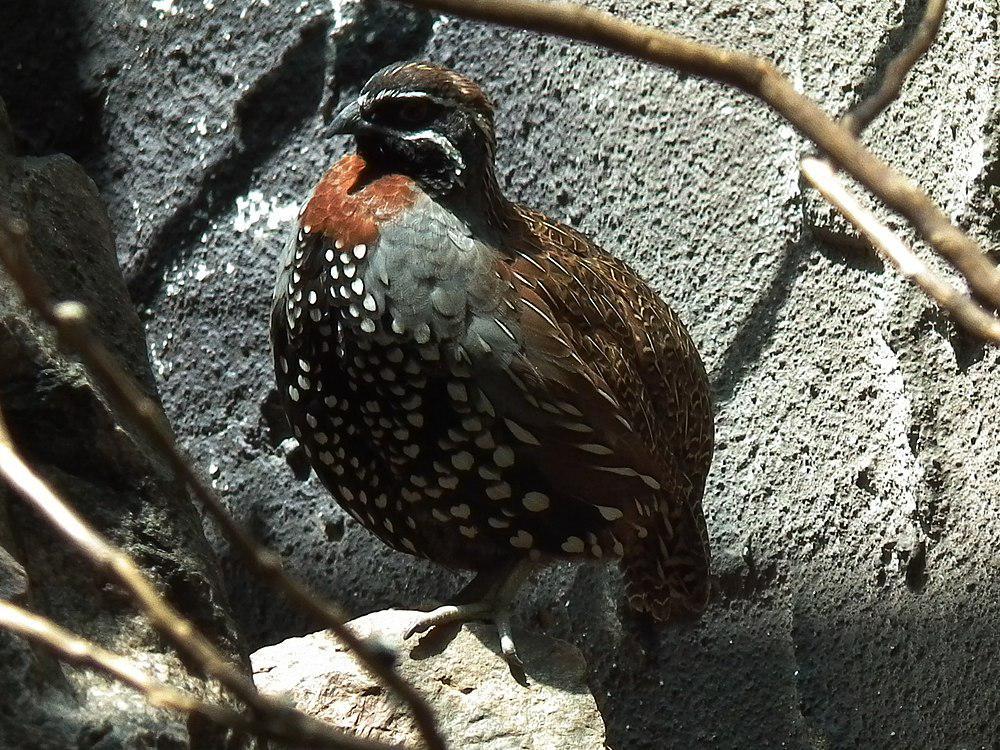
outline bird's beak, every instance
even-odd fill
[[[360,107],[357,100],[353,100],[342,108],[330,124],[328,131],[329,134],[354,134],[362,121],[361,118]]]

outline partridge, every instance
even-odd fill
[[[482,618],[496,623],[506,658],[516,664],[509,614],[518,588],[530,572],[554,560],[617,562],[622,566],[629,605],[661,622],[703,610],[709,594],[709,546],[701,503],[713,448],[713,416],[706,374],[695,345],[679,318],[634,271],[579,232],[504,197],[495,174],[494,107],[475,82],[442,66],[421,62],[392,65],[375,74],[335,121],[335,131],[353,134],[357,148],[327,171],[300,213],[277,279],[270,324],[277,384],[290,423],[321,481],[356,521],[398,551],[477,574],[455,603],[426,614],[409,635],[442,624]]]

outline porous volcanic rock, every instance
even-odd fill
[[[116,422],[102,396],[81,367],[61,353],[50,330],[24,309],[10,278],[0,270],[0,404],[17,448],[83,518],[137,561],[168,601],[192,620],[235,664],[249,666],[222,588],[219,564],[203,533],[200,518],[185,489]],[[95,332],[150,395],[156,395],[141,324],[131,304],[118,266],[110,224],[92,179],[68,156],[22,157],[11,152],[4,106],[0,101],[0,222],[25,228],[27,258],[58,298],[82,301],[90,308]],[[0,748],[7,750],[85,748],[223,748],[228,733],[183,716],[152,709],[138,693],[90,672],[61,666],[45,652],[0,629]],[[220,693],[190,673],[172,649],[156,633],[106,571],[97,571],[66,541],[0,481],[0,594],[131,660],[162,681],[217,701]]]
[[[229,506],[297,571],[357,614],[444,598],[461,584],[455,575],[389,551],[340,512],[309,471],[274,406],[267,337],[269,297],[285,223],[346,142],[324,134],[329,115],[375,68],[399,58],[426,56],[476,76],[498,103],[500,180],[511,195],[583,230],[637,267],[685,318],[709,368],[717,403],[718,445],[705,502],[719,586],[710,608],[695,625],[647,633],[622,610],[618,574],[589,567],[551,570],[520,601],[521,625],[567,640],[582,649],[614,749],[713,747],[976,747],[993,745],[998,731],[1000,659],[992,643],[1000,609],[996,586],[1000,540],[1000,384],[997,352],[970,341],[918,292],[864,248],[800,182],[797,164],[811,149],[771,111],[745,94],[565,40],[411,13],[395,5],[334,0],[124,3],[119,0],[71,0],[76,13],[54,13],[51,0],[34,37],[1,24],[0,67],[0,94],[19,100],[13,131],[33,151],[68,150],[88,168],[108,202],[131,288],[144,315],[157,379],[184,443],[207,467]],[[998,16],[994,0],[950,3],[940,38],[909,78],[900,99],[864,135],[874,150],[916,180],[995,255],[998,247]],[[591,0],[598,7],[695,38],[766,55],[831,113],[841,112],[863,95],[911,33],[923,3],[882,0],[763,2]],[[255,647],[316,629],[259,589],[218,540],[230,592]],[[33,42],[36,80],[9,61]],[[36,86],[59,54],[59,86]]]

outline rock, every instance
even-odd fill
[[[430,701],[449,747],[486,750],[604,750],[604,723],[586,683],[586,665],[579,650],[561,640],[525,633],[518,636],[518,648],[528,675],[528,686],[517,683],[497,650],[495,629],[485,623],[464,625],[449,643],[428,644],[438,636],[403,641],[402,635],[421,613],[389,609],[353,620],[349,626],[361,637],[373,638],[398,654],[398,671]],[[419,746],[417,733],[405,709],[368,676],[328,632],[323,631],[263,648],[251,655],[255,681],[263,692],[284,695],[308,714],[367,737],[410,747]]]
[[[16,602],[22,601],[28,591],[26,570],[5,548],[0,547],[0,598]]]
[[[0,402],[15,443],[26,458],[89,523],[136,559],[169,601],[215,641],[230,660],[249,668],[221,586],[219,567],[184,486],[166,473],[160,461],[149,458],[127,430],[118,425],[101,395],[80,365],[61,353],[51,332],[24,309],[8,275],[0,270]],[[0,221],[20,223],[27,228],[29,260],[59,298],[85,302],[93,314],[94,329],[149,394],[156,395],[140,322],[130,303],[118,265],[108,219],[94,184],[74,161],[66,157],[19,157],[0,147]],[[153,710],[139,694],[91,672],[62,667],[42,650],[0,630],[0,749],[73,747],[130,748],[220,748],[229,733],[176,714]],[[144,619],[106,571],[97,570],[0,482],[0,594],[129,659],[176,687],[217,700],[222,694],[188,671],[181,660]],[[0,137],[7,130],[0,104]]]
[[[454,574],[391,551],[345,516],[307,470],[272,410],[267,321],[275,268],[287,218],[347,143],[324,132],[328,114],[378,66],[410,56],[431,57],[477,77],[499,105],[499,175],[510,195],[577,226],[638,268],[686,319],[709,367],[717,403],[718,447],[704,503],[720,581],[711,607],[696,625],[646,634],[622,614],[620,580],[613,570],[556,567],[523,593],[519,614],[583,650],[613,748],[655,750],[664,747],[993,747],[1000,701],[1000,658],[993,646],[1000,608],[995,586],[1000,513],[995,484],[1000,470],[1000,353],[967,340],[915,289],[854,242],[851,232],[801,187],[796,164],[810,149],[772,111],[744,94],[566,40],[400,10],[396,4],[337,0],[126,3],[122,0],[46,0],[17,4],[0,25],[0,95],[6,95],[18,143],[37,155],[66,150],[88,169],[108,203],[120,253],[147,328],[156,380],[185,447],[203,462],[233,513],[282,554],[287,566],[356,613],[447,598],[461,585]],[[940,38],[908,78],[901,97],[864,134],[877,153],[915,179],[990,248],[1000,247],[997,205],[1000,123],[995,77],[1000,6],[993,0],[950,2]],[[924,3],[887,1],[586,0],[631,20],[769,57],[830,113],[846,110],[904,41]],[[224,542],[213,538],[241,626],[254,647],[317,629],[256,583]]]

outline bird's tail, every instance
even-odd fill
[[[693,506],[686,501],[661,502],[661,512],[656,515],[645,537],[636,539],[627,548],[621,563],[625,576],[627,598],[630,606],[638,612],[645,612],[657,621],[666,622],[696,615],[706,607],[710,592],[710,555],[705,524],[700,504]]]

